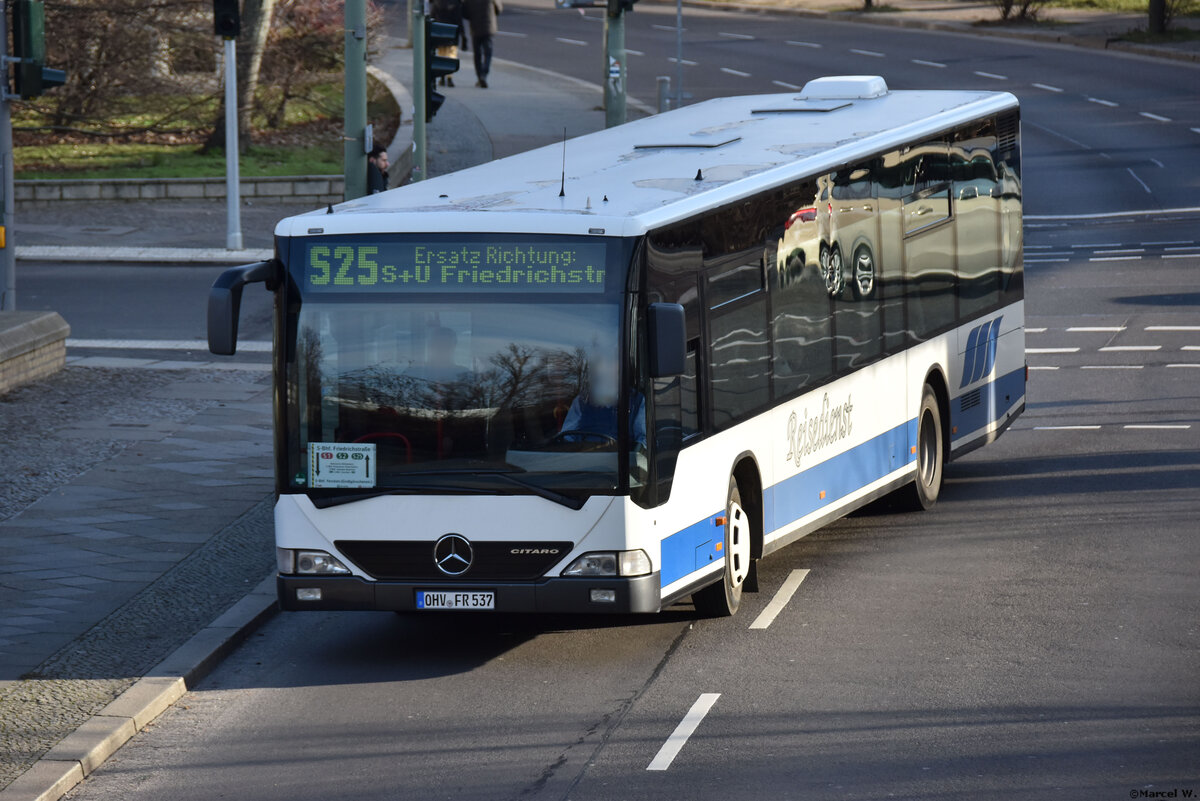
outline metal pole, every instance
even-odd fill
[[[3,79],[0,83],[0,172],[0,191],[3,195],[0,219],[5,236],[4,246],[0,250],[0,272],[4,281],[0,286],[0,311],[15,311],[17,306],[13,227],[14,217],[13,148],[9,99],[7,14],[6,4],[0,6],[0,57],[0,67],[3,71]]]
[[[365,148],[366,108],[366,0],[346,0],[344,10],[345,39],[344,46],[344,199],[349,200],[364,196],[367,190],[367,165]]]
[[[226,248],[230,250],[240,250],[244,246],[240,223],[240,188],[238,126],[237,74],[235,44],[234,38],[225,38],[224,43],[225,87],[225,145],[226,167],[227,221],[227,237]]]
[[[676,0],[676,80],[674,109],[682,108],[683,92],[683,23],[682,0]]]
[[[657,90],[657,109],[658,113],[662,113],[668,110],[670,93],[670,76],[656,76]]]
[[[605,106],[606,128],[611,128],[626,122],[626,64],[624,25],[624,13],[614,15],[606,14],[606,54],[607,73],[605,77]]]
[[[406,0],[406,17],[409,21],[408,38],[401,46],[404,48],[412,48],[414,39],[412,27],[412,17],[414,6],[413,0]]]
[[[413,132],[414,153],[413,170],[411,181],[416,182],[424,179],[426,171],[426,112],[429,88],[424,77],[426,73],[425,18],[421,2],[414,5],[410,27],[413,46],[413,95],[414,99]]]

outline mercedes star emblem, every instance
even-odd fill
[[[434,561],[437,568],[443,573],[450,576],[460,576],[469,570],[473,561],[473,550],[468,540],[459,534],[447,534],[438,540],[434,548]]]

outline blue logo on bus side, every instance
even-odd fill
[[[998,336],[1002,316],[974,328],[969,334],[964,359],[963,371],[960,389],[990,374],[995,366]]]

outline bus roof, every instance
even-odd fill
[[[486,232],[633,236],[773,187],[835,169],[905,143],[943,132],[966,121],[1016,107],[1017,99],[1008,93],[936,90],[890,90],[878,76],[843,76],[812,80],[800,92],[718,98],[565,141],[565,181],[563,180],[564,144],[551,145],[453,173],[333,206],[333,214],[323,210],[283,219],[275,229],[278,236],[411,232]]]

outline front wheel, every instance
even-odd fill
[[[735,615],[740,605],[744,586],[751,569],[751,526],[749,517],[741,504],[740,493],[735,479],[731,477],[726,508],[723,548],[725,564],[721,581],[708,586],[692,595],[697,612],[709,617],[723,617]]]
[[[906,491],[908,505],[915,510],[928,510],[936,503],[942,486],[944,474],[944,436],[940,410],[935,393],[930,385],[925,385],[918,420],[916,450],[917,472],[915,481]]]

